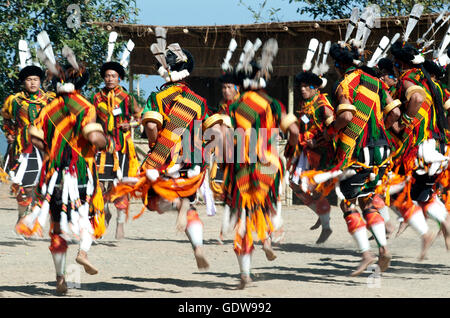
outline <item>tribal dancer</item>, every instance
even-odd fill
[[[336,121],[328,127],[327,133],[330,137],[336,135],[336,153],[333,164],[328,167],[329,171],[310,177],[311,184],[320,183],[338,177],[340,190],[344,198],[341,203],[341,208],[350,233],[355,240],[362,255],[361,264],[350,275],[355,276],[360,274],[371,264],[375,262],[375,258],[371,252],[366,229],[366,224],[356,208],[357,200],[362,211],[368,227],[376,239],[379,249],[378,265],[383,272],[389,267],[391,256],[388,250],[384,221],[373,204],[373,195],[377,184],[384,174],[389,157],[389,141],[386,134],[386,129],[400,116],[397,109],[398,103],[393,102],[391,97],[387,91],[388,87],[381,81],[356,67],[361,65],[360,53],[363,48],[352,45],[352,39],[349,44],[342,42],[331,45],[330,54],[335,62],[336,69],[341,78],[336,88],[334,99],[336,103]]]
[[[323,228],[316,244],[324,243],[332,233],[330,226],[330,213],[331,207],[328,201],[327,196],[335,186],[331,183],[321,189],[317,189],[310,191],[306,188],[302,188],[300,178],[302,173],[310,169],[319,170],[325,169],[328,164],[333,160],[334,154],[333,141],[324,139],[323,135],[326,130],[334,121],[334,112],[327,95],[320,93],[320,89],[325,87],[326,83],[326,79],[322,77],[328,67],[325,63],[321,64],[322,72],[317,65],[312,73],[310,70],[312,65],[311,61],[315,53],[318,43],[317,39],[311,39],[306,60],[303,64],[303,72],[299,73],[295,79],[299,87],[301,93],[302,99],[298,113],[299,131],[300,129],[299,141],[295,147],[286,146],[285,157],[288,158],[287,170],[292,170],[290,174],[290,185],[296,195],[309,207],[317,214],[319,218],[317,222],[311,229],[316,229],[320,224]],[[329,46],[327,43],[324,58],[325,62],[329,51]],[[321,53],[319,51],[317,60],[318,62]]]
[[[39,173],[42,166],[42,156],[39,150],[31,144],[29,131],[30,125],[37,117],[42,109],[54,98],[54,94],[45,92],[41,88],[41,83],[44,77],[44,72],[39,65],[32,64],[32,57],[26,41],[22,40],[19,43],[21,66],[19,74],[19,79],[22,84],[24,89],[19,93],[12,95],[7,98],[1,111],[4,120],[2,129],[5,133],[9,146],[9,150],[5,170],[10,174],[13,184],[12,188],[17,190],[16,198],[18,205],[18,216],[17,223],[27,212],[32,205],[34,189],[39,178]]]
[[[266,256],[269,261],[275,260],[276,256],[272,249],[270,235],[277,227],[276,223],[281,223],[281,205],[279,200],[283,171],[283,166],[276,145],[280,125],[283,132],[290,133],[289,141],[292,146],[296,144],[298,139],[298,132],[297,119],[293,114],[285,115],[282,104],[264,92],[272,61],[278,50],[278,45],[275,39],[269,39],[264,45],[259,63],[252,62],[256,50],[262,44],[258,38],[254,44],[247,40],[242,58],[235,71],[244,90],[237,101],[229,105],[228,112],[235,133],[229,131],[226,137],[225,152],[227,154],[223,188],[226,207],[229,206],[229,215],[232,227],[235,228],[234,248],[240,268],[241,278],[239,288],[244,288],[251,280],[250,274],[252,253],[254,249],[254,240],[258,239],[262,241]],[[234,155],[228,160],[228,149],[230,144]]]
[[[136,178],[133,185],[132,179],[120,183],[115,189],[115,197],[128,193],[135,197],[142,197],[145,206],[139,215],[146,209],[163,213],[174,209],[178,211],[177,224],[177,229],[186,233],[192,245],[198,269],[207,269],[209,265],[204,255],[203,242],[203,225],[194,206],[197,191],[203,182],[206,166],[203,161],[201,134],[201,128],[208,128],[205,118],[207,114],[207,107],[205,99],[198,95],[188,87],[184,80],[193,71],[194,61],[190,52],[182,48],[177,44],[171,44],[166,48],[166,29],[157,27],[155,31],[157,38],[157,43],[152,44],[151,49],[159,64],[158,72],[166,81],[160,91],[151,93],[141,119],[149,141],[150,150],[141,167],[140,179]]]
[[[136,177],[139,165],[132,137],[131,128],[140,125],[140,118],[142,109],[138,104],[134,96],[127,92],[119,83],[125,76],[125,69],[128,63],[127,57],[131,51],[133,46],[132,42],[129,42],[120,62],[111,61],[112,56],[117,33],[111,32],[109,39],[109,45],[107,62],[102,65],[100,72],[106,86],[101,90],[93,95],[91,101],[96,108],[97,112],[97,122],[101,124],[109,140],[110,149],[97,153],[96,157],[96,161],[99,171],[99,179],[102,190],[105,196],[105,207],[106,219],[108,223],[111,216],[109,209],[110,199],[110,194],[114,184],[120,181],[125,177]],[[127,195],[115,199],[113,203],[117,210],[117,223],[115,236],[117,240],[124,238],[124,223],[128,214],[129,204],[129,199]]]
[[[55,61],[52,50],[48,50],[50,43],[45,31],[40,33],[37,37],[47,41],[45,47],[45,63],[55,76],[57,96],[48,106],[44,108],[30,129],[33,144],[46,153],[37,189],[39,194],[39,204],[34,207],[32,212],[23,219],[21,228],[25,234],[31,235],[35,232],[42,231],[49,212],[51,216],[50,236],[51,240],[50,248],[56,271],[56,294],[66,294],[67,288],[64,275],[65,271],[67,243],[71,233],[79,238],[79,250],[75,261],[83,266],[86,272],[92,275],[97,274],[98,270],[89,262],[87,255],[94,237],[98,238],[102,236],[105,230],[102,192],[99,185],[94,157],[96,149],[106,148],[106,139],[101,125],[96,123],[96,116],[95,107],[86,100],[78,91],[87,83],[89,76],[84,65],[77,62],[74,55],[68,47],[63,48],[63,52],[70,64],[64,68],[50,61]]]
[[[448,126],[445,119],[442,101],[439,97],[437,88],[422,64],[424,60],[416,49],[398,40],[392,47],[391,51],[395,59],[394,64],[399,80],[396,97],[403,102],[401,121],[394,126],[397,135],[401,141],[397,152],[399,161],[402,165],[404,175],[409,179],[403,192],[399,194],[394,204],[408,224],[414,228],[422,238],[422,249],[419,259],[424,259],[427,251],[433,241],[433,235],[429,229],[424,217],[424,213],[438,222],[444,234],[447,249],[450,245],[450,220],[445,206],[433,191],[438,176],[448,166],[448,157],[444,156],[446,141],[445,130]]]

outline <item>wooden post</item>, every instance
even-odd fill
[[[131,67],[129,67],[129,89],[128,91],[131,95],[133,92],[133,77],[134,75],[131,69]],[[134,128],[131,128],[132,141],[134,141]]]
[[[292,75],[288,77],[288,113],[294,113],[294,75],[293,77]]]
[[[294,111],[294,76],[290,75],[288,78],[288,113],[293,115]],[[286,203],[287,206],[291,206],[293,202],[292,197],[293,195],[292,190],[289,185],[288,182],[284,182],[286,180],[284,177],[283,183],[285,186],[284,190]]]

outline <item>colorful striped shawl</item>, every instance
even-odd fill
[[[427,139],[440,136],[436,121],[436,113],[434,108],[430,90],[423,72],[419,69],[410,69],[400,76],[395,98],[399,99],[403,102],[406,101],[404,85],[404,82],[410,82],[421,87],[425,90],[427,97],[424,101],[413,119],[412,124],[406,127],[401,137],[400,136],[399,146],[395,156],[401,160],[402,156],[407,155],[411,148],[417,146]],[[403,111],[407,111],[404,108]]]
[[[281,118],[282,104],[262,92],[249,91],[242,94],[239,100],[229,106],[229,113],[234,127],[246,131],[251,128],[255,129],[257,134],[263,129],[267,129],[267,139],[257,135],[257,145],[250,145],[248,133],[244,138],[244,142],[238,140],[235,144],[235,162],[226,164],[224,179],[224,188],[227,195],[227,203],[234,209],[240,210],[246,207],[251,212],[256,206],[263,206],[270,209],[277,202],[278,190],[283,171],[283,167],[279,157],[275,139],[270,138],[274,128],[278,129]],[[252,154],[256,154],[256,162],[252,162],[251,158]],[[275,146],[275,154],[271,150],[271,145]],[[238,161],[238,153],[243,154]]]
[[[191,138],[191,147],[193,147],[190,158],[184,162],[187,169],[195,163],[194,158],[195,155],[199,150],[203,158],[201,146],[197,149],[199,146],[195,139],[194,120],[204,121],[207,111],[206,100],[181,83],[172,83],[172,85],[166,85],[162,91],[152,93],[145,108],[144,113],[148,111],[156,111],[162,114],[164,118],[164,125],[162,131],[160,131],[155,145],[147,157],[143,165],[144,168],[151,168],[163,171],[175,164],[179,158],[181,148],[181,138],[185,130],[189,130]],[[199,164],[204,168],[204,161]]]
[[[89,168],[93,170],[95,149],[90,142],[83,137],[82,133],[82,129],[89,123],[95,122],[96,113],[95,108],[91,103],[78,93],[69,93],[58,97],[54,100],[46,107],[42,109],[39,117],[35,120],[34,125],[44,131],[46,149],[47,155],[43,165],[43,172],[41,176],[41,185],[50,177],[55,169],[62,169],[66,167],[78,176],[79,182],[85,184],[87,179],[86,169]]]
[[[51,93],[47,93],[41,89],[35,94],[29,94],[24,91],[8,97],[5,102],[1,113],[4,118],[3,130],[16,136],[13,146],[15,156],[16,156],[23,152],[31,152],[31,147],[30,138],[28,132],[29,125],[36,119],[41,109],[47,105],[55,96]]]
[[[339,85],[342,89],[343,94],[356,108],[356,112],[351,121],[339,134],[336,146],[336,159],[331,170],[343,169],[351,165],[362,149],[367,145],[374,144],[383,139],[388,143],[388,138],[384,126],[382,110],[386,101],[386,94],[387,86],[379,80],[358,69],[350,72],[346,74],[343,80]]]

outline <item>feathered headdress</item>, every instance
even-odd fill
[[[272,38],[266,41],[262,49],[261,57],[256,60],[254,58],[257,51],[262,44],[262,42],[259,38],[253,43],[248,40],[245,44],[237,66],[236,67],[236,77],[240,84],[246,89],[258,89],[265,88],[268,80],[273,69],[272,62],[278,52],[278,42]]]
[[[153,53],[159,64],[158,73],[164,78],[166,82],[174,82],[179,81],[189,76],[194,67],[194,61],[192,56],[188,50],[182,49],[178,43],[173,43],[166,47],[167,44],[166,39],[167,29],[160,27],[155,27],[156,43],[153,43],[150,47],[151,52]]]
[[[57,63],[49,37],[46,31],[43,31],[38,34],[37,38],[40,48],[37,52],[39,58],[47,67],[54,76],[53,80],[57,93],[69,93],[80,89],[85,85],[86,85],[89,79],[89,74],[86,68],[82,64],[78,62],[72,49],[67,46],[64,46],[61,53],[67,60],[69,64],[62,67]]]
[[[120,62],[112,61],[114,50],[118,35],[117,32],[114,31],[109,34],[108,42],[107,55],[106,62],[102,65],[101,70],[101,75],[103,79],[107,70],[112,70],[116,71],[121,79],[125,78],[126,71],[124,70],[128,67],[130,54],[133,50],[135,45],[131,38],[127,43],[122,53],[121,57]]]
[[[424,57],[420,54],[419,50],[406,42],[409,40],[411,34],[421,17],[424,7],[420,4],[415,4],[412,9],[408,20],[406,29],[402,37],[402,40],[399,40],[391,46],[391,51],[395,58],[400,60],[406,63],[411,63],[417,65],[421,64],[425,61]]]
[[[233,38],[232,38],[229,44],[227,52],[225,57],[221,66],[222,72],[222,74],[219,79],[221,83],[229,83],[238,84],[238,82],[234,72],[234,68],[233,67],[230,63],[233,54],[237,47],[237,43],[235,39]]]
[[[317,87],[324,88],[327,83],[327,79],[323,77],[325,73],[330,69],[326,61],[330,50],[331,45],[331,41],[327,41],[324,45],[314,38],[312,38],[309,43],[307,53],[304,61],[302,64],[302,72],[296,75],[295,80],[298,83],[305,83]],[[317,51],[317,55],[313,69],[311,72],[312,62]],[[322,47],[323,49],[322,61],[320,62],[322,51]]]
[[[44,76],[44,72],[40,66],[38,62],[33,62],[31,52],[27,42],[24,40],[19,40],[18,49],[19,47],[19,58],[20,62],[19,67],[19,79],[22,83],[28,76],[36,75],[42,79]]]

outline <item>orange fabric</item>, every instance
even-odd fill
[[[51,244],[49,248],[52,254],[53,253],[64,253],[68,249],[68,245],[65,239],[64,239],[58,234],[51,234],[53,233],[50,234],[51,240]]]
[[[364,215],[364,217],[367,223],[367,226],[371,227],[372,226],[378,224],[384,223],[384,220],[381,215],[377,212],[371,212],[373,213],[368,213]]]
[[[357,230],[361,228],[365,228],[367,226],[366,225],[363,219],[359,213],[355,212],[350,214],[344,218],[347,224],[348,230],[349,233],[352,234]]]
[[[422,211],[421,207],[414,205],[413,205],[408,208],[405,208],[400,210],[401,214],[405,221],[406,222],[410,221],[409,220],[415,213],[422,212]]]

